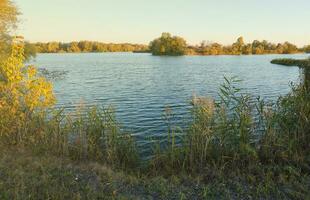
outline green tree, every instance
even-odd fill
[[[154,40],[150,43],[149,47],[153,55],[164,55],[179,56],[184,55],[187,49],[187,45],[185,40],[182,38],[177,36],[173,36],[173,38],[170,33],[162,33],[162,35],[161,37]]]
[[[233,43],[232,48],[232,52],[230,52],[234,55],[241,55],[243,50],[244,45],[245,45],[243,37],[239,37],[235,43]]]
[[[213,43],[212,45],[211,43],[210,50],[210,54],[213,55],[220,55],[224,52],[223,51],[222,45],[221,45],[217,43]]]
[[[81,51],[79,47],[77,42],[71,42],[68,47],[67,52],[73,53],[80,52]]]
[[[244,46],[242,50],[242,54],[244,55],[247,55],[252,54],[252,44],[248,44],[244,45]]]
[[[57,42],[49,42],[47,45],[47,52],[54,53],[58,52],[59,50],[59,43]]]
[[[298,50],[297,46],[288,42],[285,42],[283,45],[284,49],[283,53],[286,54],[290,54],[299,52],[298,51]]]
[[[93,48],[92,42],[88,41],[80,41],[78,44],[78,46],[82,52],[92,52]]]
[[[258,40],[254,40],[252,43],[252,54],[257,54],[255,55],[263,54],[264,52],[264,48],[263,44],[259,41]]]
[[[304,47],[303,50],[304,52],[309,53],[310,53],[310,45],[308,45]]]

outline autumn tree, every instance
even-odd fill
[[[73,53],[80,52],[81,50],[79,47],[78,42],[71,42],[68,46],[66,51],[70,53],[72,52]]]
[[[171,36],[171,34],[169,33],[162,33],[161,37],[154,40],[150,43],[149,47],[153,55],[163,55],[180,56],[185,54],[187,47],[186,41],[182,38],[177,36]]]
[[[264,47],[261,43],[260,41],[256,40],[255,39],[252,43],[252,54],[263,54],[264,52]]]
[[[14,4],[9,0],[0,0],[0,59],[3,59],[9,55],[12,39],[9,35],[12,30],[16,27],[18,12]]]
[[[59,50],[59,43],[57,42],[49,42],[47,45],[47,52],[53,53],[57,53]]]
[[[308,45],[304,47],[303,50],[304,52],[309,53],[310,53],[310,45]]]
[[[244,45],[244,47],[242,49],[242,53],[243,55],[247,55],[252,54],[252,44],[248,44]]]
[[[48,82],[42,77],[37,76],[35,67],[25,65],[25,51],[24,53],[25,44],[22,37],[9,37],[10,29],[16,26],[17,16],[17,10],[10,0],[0,0],[0,30],[1,42],[5,42],[0,45],[0,52],[4,52],[8,55],[0,57],[0,133],[0,137],[7,138],[9,143],[17,143],[24,138],[28,137],[24,132],[26,124],[31,121],[33,117],[45,113],[46,109],[53,105],[55,100],[51,83]],[[5,38],[11,38],[8,40]]]
[[[93,41],[78,41],[80,42],[75,42],[65,43],[55,42],[41,43],[39,42],[34,44],[38,53],[51,53],[66,52],[70,53],[89,52],[126,52],[141,51],[145,51],[149,50],[147,45],[134,44],[124,43],[123,44],[105,43]]]
[[[291,43],[287,42],[286,41],[283,45],[283,53],[286,54],[297,53],[298,51],[298,50],[297,46]]]
[[[83,52],[92,52],[93,46],[92,48],[92,43],[88,41],[80,41],[78,44],[79,49]]]
[[[245,45],[243,37],[239,37],[235,43],[233,43],[232,48],[232,52],[230,52],[234,55],[241,55],[243,50],[244,45]]]
[[[0,0],[0,34],[3,35],[8,35],[11,30],[16,27],[17,18],[18,12],[14,4],[9,0]]]

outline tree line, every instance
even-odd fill
[[[211,43],[207,44],[203,42],[198,46],[192,46],[188,48],[190,49],[189,53],[192,53],[194,50],[194,54],[209,55],[247,55],[254,54],[252,55],[269,54],[291,54],[298,53],[302,52],[302,49],[300,49],[295,45],[289,42],[280,43],[276,44],[269,42],[266,40],[261,41],[255,40],[251,43],[245,43],[243,37],[239,37],[236,42],[231,45],[228,45],[224,46],[220,44],[216,43]]]
[[[178,55],[247,55],[254,54],[252,55],[269,54],[289,54],[300,53],[305,52],[310,53],[310,45],[303,48],[299,48],[295,45],[289,42],[280,43],[276,44],[269,42],[265,40],[261,41],[255,40],[251,43],[245,43],[243,37],[239,37],[236,42],[230,45],[225,46],[218,43],[208,43],[204,41],[199,45],[193,46],[187,45],[186,40],[182,38],[177,36],[173,36],[168,33],[162,33],[161,37],[157,38],[150,42],[149,47],[153,55],[169,55],[173,56]]]
[[[306,45],[308,46],[305,46],[302,50],[307,53],[310,53],[310,45]]]
[[[289,42],[279,43],[275,44],[264,40],[260,41],[255,39],[252,43],[245,43],[243,37],[239,37],[232,45],[223,45],[219,43],[202,41],[199,45],[188,45],[184,38],[177,36],[173,36],[169,33],[162,33],[161,37],[155,39],[148,44],[150,45],[123,43],[118,44],[112,43],[105,43],[94,41],[84,41],[64,43],[60,42],[50,42],[44,43],[40,42],[34,43],[26,43],[25,50],[28,55],[32,56],[36,53],[70,53],[93,52],[150,52],[154,55],[169,55],[173,56],[190,55],[250,55],[273,54],[281,54],[310,53],[310,45],[299,48],[295,45]]]
[[[93,41],[81,41],[77,42],[71,42],[67,43],[57,42],[50,42],[44,43],[40,42],[32,44],[35,46],[36,52],[41,53],[70,53],[91,52],[126,52],[143,51],[147,51],[149,46],[145,45],[137,44],[123,43],[119,44],[109,43],[105,43]]]

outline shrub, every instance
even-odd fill
[[[36,75],[36,69],[32,66],[24,66],[24,44],[17,37],[13,43],[11,56],[0,63],[0,115],[2,116],[0,119],[0,135],[6,137],[7,137],[7,142],[12,143],[17,143],[29,136],[24,135],[27,131],[25,129],[28,122],[37,115],[44,115],[48,109],[54,104],[55,100],[52,88],[52,84],[48,82],[43,78]]]

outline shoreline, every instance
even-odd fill
[[[242,56],[255,56],[274,55],[310,55],[310,53],[302,52],[298,53],[280,54],[275,53],[261,54],[243,54],[239,55],[229,54],[220,54],[212,55],[194,54],[186,54],[181,56],[163,55],[152,55],[152,53],[150,52],[142,52],[124,51],[118,51],[116,52],[37,52],[37,54],[95,54],[114,53],[121,53],[140,54],[150,54],[155,57],[173,57],[192,56],[237,56],[235,57]]]

